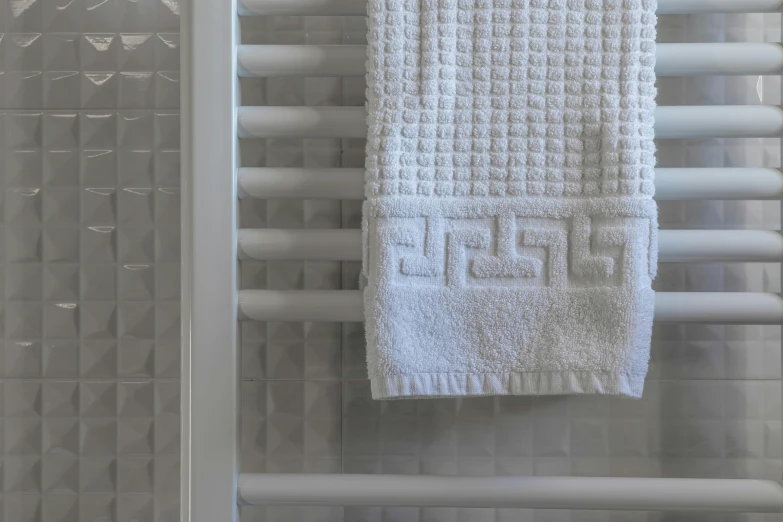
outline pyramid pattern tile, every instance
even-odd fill
[[[0,348],[0,522],[171,522],[179,520],[179,250],[168,243],[179,241],[179,13],[176,2],[165,0],[31,0],[0,2],[0,262],[2,341]]]

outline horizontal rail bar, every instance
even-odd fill
[[[780,10],[783,5],[783,1],[779,0],[658,0],[658,14],[688,14],[711,13],[754,13],[775,12]]]
[[[719,199],[776,199],[783,196],[783,173],[776,169],[766,168],[657,168],[655,176],[656,200]],[[238,170],[239,197],[278,199],[364,199],[364,168],[285,168],[263,167],[259,168],[242,168]]]
[[[739,75],[764,75],[779,74],[783,66],[783,47],[776,43],[664,43],[657,45],[656,72],[658,76]],[[259,77],[310,76],[340,77],[345,76],[365,76],[366,48],[360,45],[241,45],[237,54],[239,76]]]
[[[655,173],[655,200],[712,199],[777,199],[783,196],[783,173],[777,169],[765,168],[656,168]]]
[[[783,112],[780,108],[773,106],[754,105],[754,106],[665,106],[656,108],[655,117],[655,133],[657,138],[727,138],[778,137],[783,131]]]
[[[783,262],[783,237],[778,232],[754,230],[660,230],[659,235],[659,262]],[[238,250],[240,259],[277,260],[306,260],[357,261],[362,259],[362,247],[361,230],[352,229],[243,229],[238,232]]]
[[[339,16],[366,16],[366,0],[239,0],[238,7],[240,15],[316,15]],[[658,0],[657,14],[691,14],[721,12],[728,13],[750,13],[773,12],[778,11],[783,4],[783,0]]]
[[[318,76],[325,77],[362,76],[366,74],[366,47],[361,45],[242,45],[237,48],[238,75],[242,77]]]
[[[363,322],[363,305],[360,291],[340,290],[298,290],[288,291],[266,290],[242,290],[239,296],[239,314],[241,319],[247,319],[259,321],[281,321],[285,322],[296,321],[331,322]]]
[[[783,236],[777,232],[758,230],[661,230],[658,235],[659,249],[659,261],[665,262],[783,262]]]
[[[358,168],[327,168],[323,169],[291,168],[266,168],[244,168],[238,169],[238,187],[240,192],[239,197],[247,197],[277,199],[297,199],[310,198],[333,199],[364,199],[364,169]]]
[[[364,107],[307,107],[265,106],[263,107],[240,107],[238,111],[238,134],[240,138],[365,138],[367,133]]]
[[[504,476],[482,477],[406,475],[300,474],[244,474],[239,476],[238,493],[240,503],[255,505],[303,505],[432,507],[574,509],[603,510],[708,511],[756,513],[775,513],[783,511],[783,488],[773,481],[729,479],[554,477],[522,477]]]
[[[312,16],[367,16],[367,0],[240,0],[237,4],[239,14],[244,16],[263,15],[289,15]]]
[[[698,293],[676,292],[671,293],[660,292],[656,293],[655,320],[659,322],[735,324],[783,324],[783,302],[778,295],[765,293],[735,292],[710,292]],[[288,291],[266,290],[242,290],[239,299],[240,318],[261,321],[362,322],[363,318],[362,295],[360,291],[340,290],[298,290]]]
[[[352,229],[310,229],[300,230],[278,229],[241,229],[238,235],[238,250],[240,259],[275,260],[349,261],[361,260],[362,252],[361,230]]]
[[[655,130],[657,138],[708,138],[731,137],[740,138],[763,137],[779,137],[783,130],[783,111],[776,106],[752,105],[748,106],[692,106],[658,107],[655,113]],[[366,138],[365,107],[266,107],[241,107],[238,112],[238,135],[244,138]]]
[[[783,302],[778,295],[769,293],[735,292],[657,292],[656,296],[655,313],[655,321],[661,323],[704,323],[727,324],[783,324]]]
[[[661,76],[739,75],[771,75],[780,74],[783,64],[783,47],[776,43],[690,43],[684,44],[672,43],[668,44],[660,43],[656,47],[656,75]]]

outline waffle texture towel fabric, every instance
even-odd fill
[[[489,395],[607,394],[640,397],[647,372],[654,306],[652,284],[657,264],[657,208],[653,200],[656,0],[369,0],[367,81],[368,135],[363,233],[364,302],[371,392],[376,399]]]

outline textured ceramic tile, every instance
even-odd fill
[[[177,2],[154,0],[37,0],[0,5],[0,206],[2,261],[0,283],[3,342],[0,351],[0,449],[0,521],[173,521],[178,519],[179,385],[179,247],[179,170],[178,85],[179,51],[179,10]]]

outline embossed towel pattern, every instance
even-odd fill
[[[640,397],[647,371],[654,306],[651,284],[657,267],[657,209],[654,200],[655,0],[369,0],[367,81],[368,135],[364,216],[364,298],[369,372],[373,397],[380,399],[447,396],[598,393]]]

